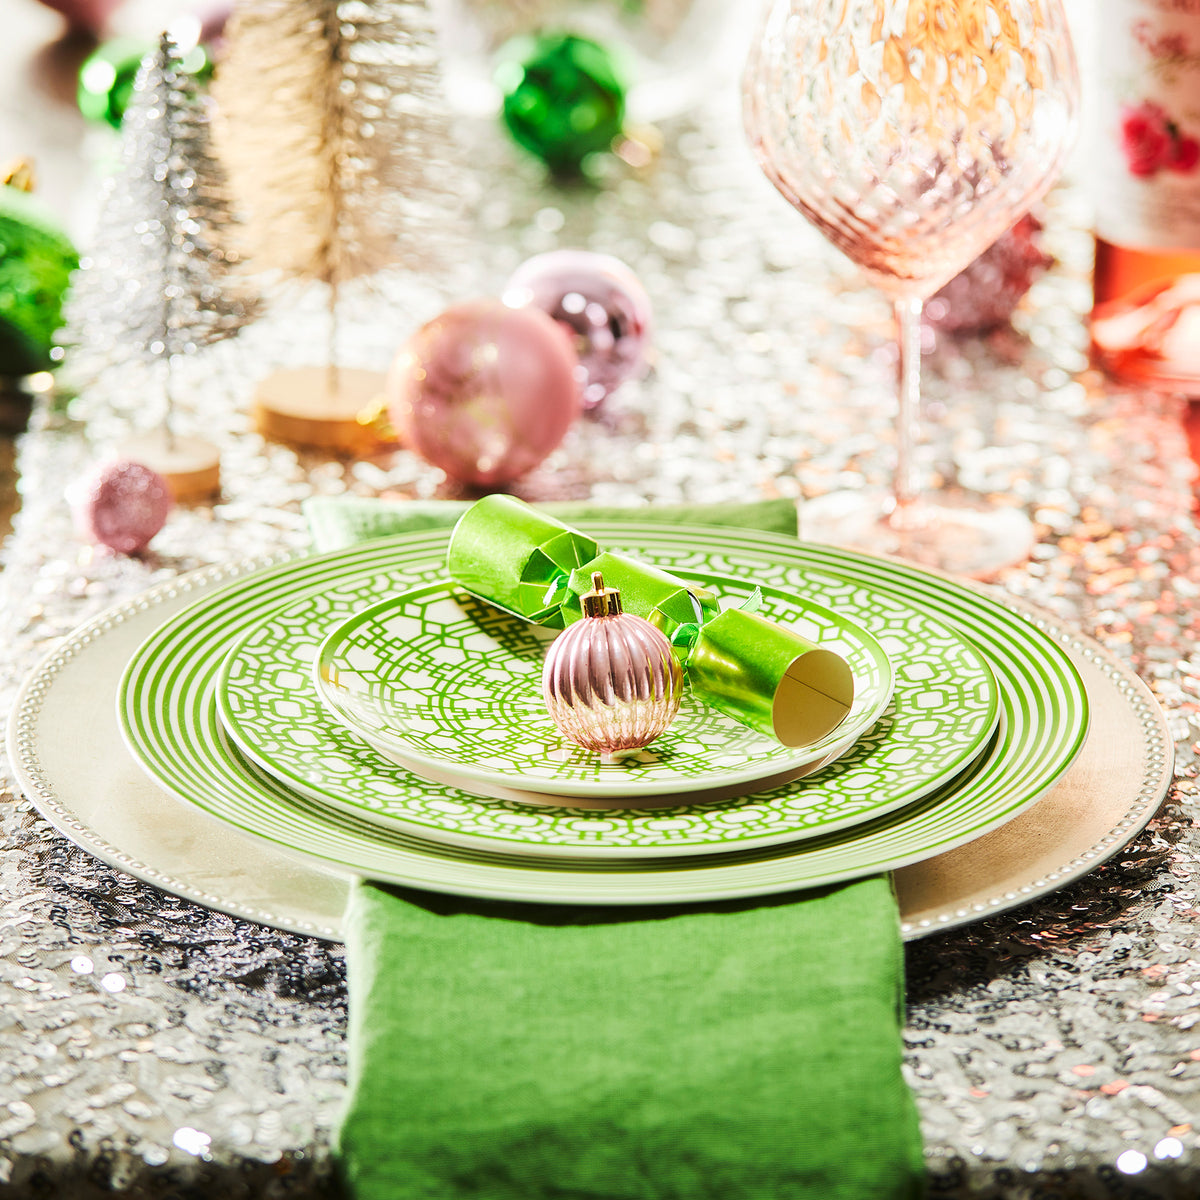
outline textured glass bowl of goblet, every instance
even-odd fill
[[[742,81],[745,129],[761,168],[782,195],[855,263],[895,304],[899,343],[897,446],[893,493],[885,499],[865,492],[839,494],[801,510],[805,536],[906,557],[960,573],[984,577],[1028,554],[1033,526],[1018,509],[975,502],[939,503],[922,492],[914,465],[920,393],[920,323],[922,304],[1007,230],[1055,181],[1074,139],[1080,86],[1066,19],[1058,0],[773,0],[754,42]]]

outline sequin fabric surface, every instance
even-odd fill
[[[1089,303],[1087,213],[1069,184],[1052,194],[1042,214],[1055,267],[1033,288],[1010,328],[981,339],[939,340],[926,357],[929,458],[941,480],[1011,497],[1038,522],[1034,556],[999,582],[1096,638],[1145,678],[1168,713],[1178,750],[1178,780],[1160,813],[1129,848],[1081,882],[1010,913],[908,945],[907,1073],[920,1106],[935,1197],[1193,1197],[1200,1193],[1200,850],[1196,780],[1200,735],[1200,657],[1196,645],[1200,560],[1181,401],[1114,389],[1088,367],[1084,318]],[[452,300],[494,292],[526,256],[571,245],[614,253],[634,266],[656,305],[657,333],[652,373],[609,397],[518,490],[524,497],[664,502],[809,495],[888,481],[893,360],[889,309],[766,184],[743,145],[733,91],[714,97],[711,117],[667,128],[661,157],[641,172],[614,161],[600,187],[555,188],[489,125],[469,128],[481,185],[473,204],[476,249],[455,273],[433,280],[390,276],[352,297],[343,327],[351,365],[384,368],[401,339]],[[9,784],[0,806],[0,1192],[7,1196],[267,1197],[335,1195],[328,1144],[344,1089],[345,988],[342,949],[199,909],[103,865],[53,831]],[[156,418],[152,394],[138,378],[111,379],[72,402],[43,397],[21,451],[23,508],[3,552],[1,679],[5,712],[23,675],[73,627],[106,607],[194,567],[308,543],[299,503],[312,494],[456,496],[440,475],[405,450],[359,462],[298,453],[257,437],[247,414],[254,380],[322,337],[322,297],[296,294],[242,334],[179,370],[178,400],[192,426],[222,440],[224,497],[213,507],[178,508],[143,559],[100,554],[75,538],[62,491],[117,435]]]

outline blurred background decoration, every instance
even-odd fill
[[[383,388],[379,373],[346,369],[339,338],[342,293],[347,283],[401,262],[408,271],[431,271],[445,264],[446,233],[462,193],[463,177],[456,164],[452,129],[441,98],[436,30],[428,4],[411,0],[389,0],[349,5],[333,0],[252,0],[237,7],[229,24],[213,89],[220,121],[219,148],[246,219],[246,247],[259,269],[327,289],[327,341],[323,347],[298,347],[298,357],[317,361],[262,380],[256,398],[257,421],[262,432],[331,449],[356,450],[340,443],[340,434]]]
[[[60,376],[64,404],[86,382],[139,358],[169,364],[241,329],[256,312],[304,311],[296,362],[274,364],[236,347],[238,373],[257,381],[251,420],[269,437],[341,456],[371,456],[395,448],[394,431],[370,415],[386,407],[382,371],[399,346],[438,311],[481,290],[471,282],[471,229],[455,217],[462,208],[477,222],[496,199],[462,159],[463,140],[513,137],[514,164],[527,152],[526,179],[541,178],[548,210],[580,202],[636,171],[653,171],[655,148],[681,128],[676,118],[716,84],[737,77],[755,7],[722,0],[374,0],[123,0],[7,0],[5,53],[20,67],[0,75],[0,158],[33,157],[37,195],[0,190],[0,220],[20,224],[0,264],[0,369],[7,379],[0,422],[17,432],[29,411],[30,371],[52,367],[56,319],[44,289],[62,291],[78,245],[85,263],[68,310],[70,370]],[[1050,260],[1036,214],[1021,222],[931,300],[923,344],[1005,330]],[[172,32],[175,109],[153,135],[120,124],[145,53],[165,26]],[[655,361],[639,328],[609,310],[593,332],[552,312],[574,338],[581,361],[595,359],[607,331],[636,376]],[[101,401],[135,409],[141,425],[170,431],[169,411],[196,407],[194,394],[180,404],[168,365],[156,392],[108,384]],[[398,312],[385,296],[346,307],[350,284],[369,296],[377,280],[392,271],[424,272],[433,285],[425,308]],[[128,165],[173,121],[206,136],[171,144],[185,170],[134,182]],[[171,336],[155,336],[150,309],[113,301],[142,276],[157,278],[176,307],[163,318]],[[156,244],[133,208],[167,204],[172,188],[185,226],[202,232],[197,241],[176,229]],[[378,326],[379,351],[368,363],[344,332],[365,315]],[[242,258],[266,304],[261,310],[246,298]],[[214,179],[228,171],[228,207],[217,206]],[[586,407],[616,383],[591,380]],[[209,109],[215,110],[213,154],[207,144]],[[513,267],[537,247],[513,247]],[[179,188],[189,172],[202,184]]]
[[[729,37],[738,24],[744,24],[753,6],[721,0],[432,0],[441,31],[449,100],[464,113],[487,116],[500,108],[504,86],[495,74],[513,40],[570,35],[587,40],[612,57],[616,73],[627,89],[628,117],[635,122],[655,122],[680,113],[694,103],[711,82],[714,63],[721,59],[732,62]]]
[[[77,251],[66,233],[61,229],[53,212],[34,197],[34,172],[29,160],[19,159],[4,172],[0,195],[0,376],[20,376],[51,369],[64,298],[72,275],[78,263]]]
[[[237,333],[259,311],[238,251],[231,245],[237,224],[224,172],[210,149],[210,110],[197,75],[187,68],[184,51],[164,32],[156,48],[143,61],[123,119],[119,168],[107,178],[99,208],[99,236],[72,281],[62,348],[54,350],[75,390],[95,386],[107,373],[125,370],[122,389],[149,431],[121,449],[164,476],[177,500],[211,498],[219,492],[219,454],[214,444],[197,436],[184,437],[177,427],[176,371],[180,360]]]

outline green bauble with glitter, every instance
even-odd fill
[[[19,376],[51,368],[55,334],[60,329],[62,304],[72,272],[78,265],[78,256],[73,244],[34,197],[19,187],[0,185],[0,376]]]
[[[119,128],[126,107],[132,94],[134,83],[143,58],[154,46],[139,39],[119,38],[102,44],[83,62],[79,73],[77,101],[81,113],[88,120]]]
[[[155,51],[155,43],[133,38],[116,38],[101,45],[85,60],[79,71],[77,101],[81,114],[90,121],[119,129],[144,58]],[[206,81],[211,76],[213,65],[208,49],[202,44],[196,44],[182,54],[179,69]]]
[[[626,89],[613,55],[599,43],[567,33],[547,33],[515,39],[506,47],[496,76],[503,95],[503,119],[513,138],[559,174],[579,173],[587,156],[609,150],[623,130]]]

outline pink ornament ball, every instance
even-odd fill
[[[562,249],[534,256],[519,266],[502,290],[505,302],[515,307],[533,305],[554,318],[571,336],[578,358],[584,408],[593,408],[626,380],[644,373],[651,335],[652,311],[648,294],[632,270],[615,256],[576,249]]]
[[[118,553],[132,555],[144,550],[165,523],[172,504],[172,498],[168,485],[161,475],[140,463],[123,460],[99,464],[67,492],[76,528],[81,537]]]
[[[107,27],[111,16],[124,0],[41,0],[46,6],[61,14],[67,21],[72,30],[77,30],[94,35],[101,35]]]
[[[386,391],[390,419],[405,443],[453,479],[484,488],[507,483],[538,465],[558,446],[582,410],[575,372],[578,364],[575,353],[555,322],[538,309],[514,309],[495,299],[478,299],[456,304],[417,331],[397,354],[388,376]]]
[[[202,45],[211,45],[221,43],[233,8],[232,0],[208,0],[208,2],[197,5],[193,11],[193,15],[200,23],[199,40]]]

